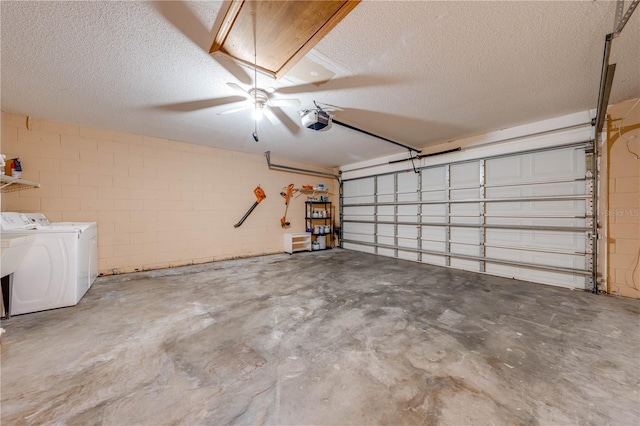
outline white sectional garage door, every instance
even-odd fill
[[[594,278],[591,236],[593,221],[593,181],[587,144],[563,147],[447,164],[406,171],[344,181],[342,203],[342,242],[344,248],[421,262],[564,287],[590,289]]]

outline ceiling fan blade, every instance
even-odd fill
[[[235,96],[231,96],[227,97],[217,98],[199,100],[168,104],[160,105],[155,108],[172,111],[187,112],[219,106],[237,102],[246,101],[245,97]]]
[[[299,99],[272,99],[270,100],[269,101],[269,105],[280,107],[299,107],[301,103]]]
[[[252,107],[249,105],[244,105],[244,106],[227,110],[219,112],[218,111],[218,115],[226,115],[250,109]]]
[[[158,1],[152,3],[157,12],[198,47],[209,55],[209,49],[212,37],[209,30],[188,5],[189,1]],[[241,82],[247,84],[251,84],[251,78],[242,68],[230,60],[226,60],[217,56],[210,56],[218,63],[237,79]]]
[[[235,83],[231,82],[227,82],[226,84],[230,87],[237,91],[241,92],[244,96],[250,99],[251,99],[251,95],[245,90],[241,87]]]
[[[270,107],[269,109],[287,129],[291,134],[295,135],[299,133],[300,129],[299,125],[295,122],[285,113],[281,109],[277,107]]]
[[[276,125],[280,124],[280,122],[273,112],[268,108],[264,108],[263,111],[264,116],[272,123],[270,124]]]

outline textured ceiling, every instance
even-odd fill
[[[306,56],[336,75],[326,84],[299,86],[301,81],[293,78],[277,80],[258,74],[258,86],[277,88],[274,98],[299,98],[302,108],[312,108],[314,100],[342,108],[332,113],[343,122],[418,148],[442,142],[596,107],[605,35],[614,29],[615,1],[518,2],[488,2],[370,1],[364,0]],[[207,53],[221,19],[222,2],[69,2],[1,1],[1,106],[3,111],[112,130],[130,132],[255,153],[271,150],[274,163],[286,158],[322,165],[337,166],[400,152],[402,148],[336,125],[325,133],[301,128],[296,108],[283,108],[276,114],[285,123],[275,126],[263,119],[259,124],[260,143],[253,142],[254,127],[249,110],[221,116],[217,113],[243,104],[217,105],[213,98],[241,99],[225,82],[235,82],[247,90],[253,83],[253,72]],[[614,40],[611,62],[618,62],[611,103],[640,96],[640,13],[635,13],[620,37]],[[211,107],[192,111],[194,105]]]

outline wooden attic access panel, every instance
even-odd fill
[[[209,53],[221,53],[253,67],[254,61],[258,69],[279,79],[310,50],[358,4],[360,0],[326,1],[288,1],[266,0],[261,1],[241,0],[233,0],[231,3]]]

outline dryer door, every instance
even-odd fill
[[[69,255],[68,247],[75,234],[57,233],[47,233],[45,234],[34,234],[35,238],[24,259],[14,274],[11,313],[15,315],[68,306],[64,301],[65,291],[70,284]]]

